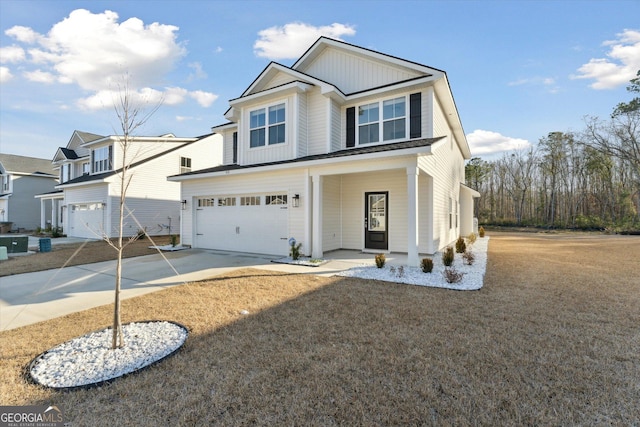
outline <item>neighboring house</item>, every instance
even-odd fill
[[[104,236],[117,237],[118,229],[120,186],[119,177],[123,167],[121,137],[116,135],[102,136],[84,132],[75,131],[66,147],[58,149],[52,162],[58,170],[60,181],[57,192],[37,196],[44,202],[50,199],[55,207],[54,224],[61,227],[67,236],[97,239]],[[181,138],[169,134],[156,137],[130,137],[127,162],[130,166],[127,172],[131,182],[126,192],[124,236],[132,236],[144,228],[150,235],[179,234],[181,207],[180,184],[167,181],[166,176],[219,165],[222,161],[222,139],[220,135],[211,134],[195,138]]]
[[[41,224],[41,206],[34,196],[43,192],[53,191],[58,182],[56,174],[51,164],[50,160],[9,154],[0,154],[0,222],[11,222],[13,230],[23,229],[28,230],[34,230]],[[50,217],[44,217],[45,221],[50,220]]]
[[[183,217],[183,243],[195,247],[270,254],[287,255],[291,236],[302,244],[302,253],[321,258],[324,252],[340,249],[408,253],[409,264],[418,265],[420,254],[432,254],[473,229],[472,199],[480,195],[464,185],[464,162],[471,154],[445,72],[437,69],[342,42],[322,37],[291,67],[271,62],[239,97],[231,100],[225,116],[230,122],[214,127],[213,131],[224,137],[224,160],[221,166],[171,177],[169,181],[182,183],[182,198],[188,202]]]

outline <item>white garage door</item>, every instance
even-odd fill
[[[98,239],[102,238],[104,231],[104,209],[102,203],[84,203],[82,204],[74,204],[67,210],[69,213],[69,230],[65,231],[68,236],[76,237],[80,237],[92,239]]]
[[[196,200],[195,246],[200,248],[225,250],[252,253],[283,255],[288,255],[288,225],[287,194],[264,194],[262,195],[210,197],[201,197]]]

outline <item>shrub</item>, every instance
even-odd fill
[[[379,254],[375,256],[375,261],[377,268],[383,268],[386,262],[386,258],[384,254]]]
[[[146,230],[142,229],[137,230],[136,239],[144,239],[146,236]]]
[[[62,227],[54,227],[52,230],[52,237],[55,238],[63,237]]]
[[[421,268],[424,273],[431,273],[433,269],[433,260],[430,258],[423,258],[421,261]]]
[[[466,244],[464,239],[461,235],[457,240],[455,244],[457,254],[458,253],[464,253],[466,250]]]
[[[479,229],[479,236],[480,238],[484,238],[485,236],[485,229],[481,226]]]
[[[463,255],[462,254],[465,264],[470,265],[472,265],[475,260],[475,255],[470,251],[465,251]]]
[[[475,233],[471,232],[467,237],[467,241],[468,239],[469,244],[473,245],[476,241],[477,237]]]
[[[404,269],[404,265],[403,267],[402,265],[398,267],[397,272],[397,276],[400,278],[404,277],[405,270]]]
[[[454,251],[452,247],[447,247],[443,253],[442,258],[443,264],[448,267],[452,265],[455,257]]]
[[[290,247],[290,255],[293,260],[298,260],[300,256],[300,249],[302,245],[302,243],[295,244],[295,240],[293,240]]]
[[[462,273],[458,272],[455,268],[451,267],[445,269],[443,272],[443,275],[446,281],[451,284],[455,283],[459,283],[462,279],[464,275],[464,273]]]
[[[176,247],[178,242],[178,235],[174,234],[173,233],[170,237],[170,240],[172,247]]]

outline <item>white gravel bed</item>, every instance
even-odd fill
[[[54,388],[67,388],[92,385],[113,379],[141,369],[167,356],[181,347],[189,334],[182,326],[166,321],[154,321],[150,322],[131,323],[123,325],[124,348],[111,350],[112,327],[75,338],[49,350],[34,359],[30,367],[30,374],[37,383]]]
[[[338,276],[353,277],[414,285],[460,290],[478,290],[482,288],[486,269],[488,242],[490,237],[478,238],[473,245],[467,245],[467,249],[474,253],[475,259],[472,265],[466,265],[463,260],[462,254],[456,253],[453,266],[457,271],[463,274],[462,280],[457,283],[448,283],[443,276],[445,268],[442,262],[442,253],[438,251],[432,258],[434,266],[432,273],[425,273],[418,267],[403,266],[402,270],[397,266],[391,266],[387,263],[382,269],[375,266],[367,265],[352,268],[338,274]]]

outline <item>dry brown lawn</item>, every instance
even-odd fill
[[[82,243],[73,243],[53,245],[50,252],[37,252],[31,255],[16,256],[0,262],[0,277],[37,271],[60,268],[64,266],[71,266],[116,259],[117,252],[104,241],[99,240]],[[152,244],[163,245],[170,243],[170,236],[153,236],[153,243],[147,238],[134,241],[126,247],[123,253],[123,257],[133,257],[157,253],[157,249],[148,249]]]
[[[109,324],[113,308],[105,306],[0,334],[2,345],[0,405],[49,404],[61,405],[74,426],[105,425],[141,426],[208,425],[620,425],[640,425],[640,237],[585,235],[551,235],[492,233],[485,287],[478,292],[461,292],[344,278],[325,278],[246,269],[198,283],[185,285],[122,302],[124,320],[167,319],[183,323],[191,330],[186,345],[178,354],[148,369],[99,388],[70,392],[54,392],[28,383],[22,373],[32,357],[58,343]]]

